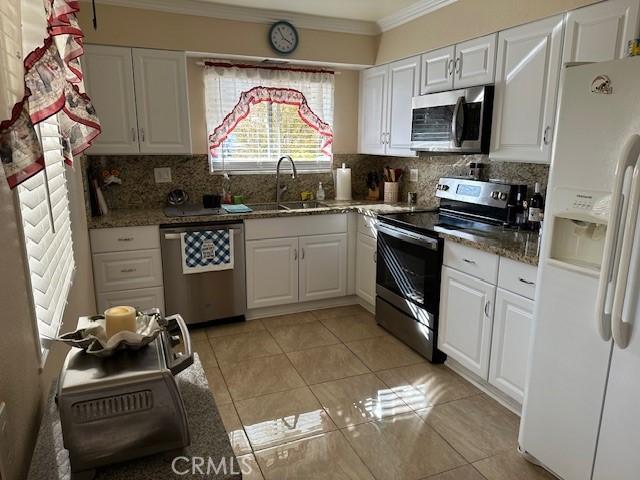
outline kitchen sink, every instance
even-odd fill
[[[281,202],[278,206],[275,202],[271,203],[248,204],[246,205],[254,211],[266,211],[289,210],[297,210],[323,207],[324,205],[314,200],[309,201],[303,201]]]

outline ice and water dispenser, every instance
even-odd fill
[[[566,268],[582,271],[586,273],[598,274],[602,263],[611,199],[611,193],[578,190],[566,188],[559,188],[554,191],[554,210],[546,221],[551,222],[553,231],[548,257]]]

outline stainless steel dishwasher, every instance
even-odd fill
[[[171,226],[161,226],[160,231],[164,283],[165,308],[167,315],[179,313],[187,324],[193,324],[235,317],[244,317],[246,310],[246,286],[245,263],[244,226],[241,222],[222,222],[218,223],[195,224]],[[209,230],[227,230],[233,234],[234,269],[209,272],[182,274],[181,235],[186,232],[203,231]]]

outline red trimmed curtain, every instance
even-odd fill
[[[42,13],[46,20],[46,33],[42,44],[27,55],[24,61],[24,97],[13,106],[11,118],[0,122],[0,159],[9,185],[12,189],[44,168],[43,152],[35,131],[35,125],[58,113],[61,134],[65,140],[65,163],[72,165],[73,156],[80,154],[90,146],[92,141],[100,132],[100,124],[90,99],[83,91],[82,76],[79,59],[83,52],[82,41],[83,35],[75,16],[80,4],[75,0],[44,0]]]
[[[210,62],[205,64],[205,86],[207,121],[211,169],[230,171],[267,171],[273,169],[279,157],[291,154],[300,170],[327,170],[331,168],[333,135],[333,112],[334,74],[327,71],[277,67],[258,67],[251,65],[234,65]]]

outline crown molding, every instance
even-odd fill
[[[400,10],[377,21],[377,24],[382,32],[392,29],[428,14],[436,10],[456,2],[458,0],[420,0],[415,3],[408,6]]]
[[[287,20],[299,28],[304,28],[354,34],[369,35],[378,35],[381,31],[375,22],[311,15],[274,10],[249,8],[197,0],[182,0],[178,2],[174,0],[95,0],[99,4],[153,10],[170,13],[201,16],[256,23],[270,23],[280,20]]]

